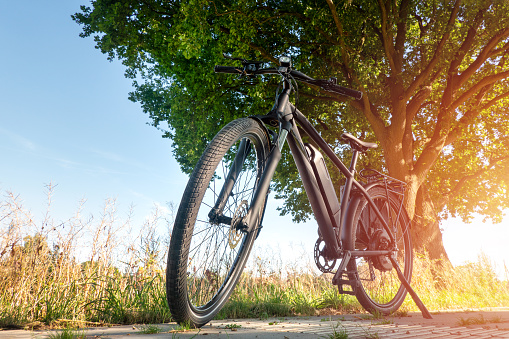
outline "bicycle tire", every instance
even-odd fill
[[[373,314],[389,315],[399,309],[407,294],[407,290],[401,283],[396,272],[387,256],[380,256],[376,257],[362,257],[352,258],[347,266],[349,280],[358,282],[354,289],[356,297],[361,305],[369,312]],[[374,186],[368,189],[368,194],[374,202],[391,229],[397,244],[396,260],[408,282],[411,280],[413,255],[409,228],[410,220],[397,195],[381,186]],[[381,222],[364,196],[358,196],[353,205],[355,210],[348,234],[344,237],[344,245],[346,250],[373,250],[388,249],[390,241],[387,231],[383,229]]]
[[[188,182],[176,216],[169,247],[166,278],[167,298],[173,319],[181,324],[187,324],[193,327],[201,327],[210,321],[220,310],[231,294],[241,275],[254,242],[260,230],[256,226],[251,233],[246,233],[232,226],[235,217],[242,217],[248,209],[255,189],[265,166],[265,160],[269,153],[269,139],[265,128],[252,118],[241,118],[233,121],[224,127],[212,140],[199,160]],[[227,187],[229,171],[236,178],[230,194],[226,194],[222,215],[233,220],[230,225],[212,218],[209,214],[219,198],[222,187]],[[264,213],[265,203],[260,212],[259,226]],[[236,155],[242,165],[235,167],[230,165],[236,163]],[[241,171],[233,170],[241,166]]]

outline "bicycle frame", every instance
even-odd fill
[[[233,166],[228,174],[227,183],[219,195],[215,205],[208,214],[211,222],[221,222],[249,233],[255,231],[260,224],[263,217],[261,211],[265,204],[271,181],[281,157],[281,152],[286,141],[287,141],[317,222],[320,235],[326,245],[322,254],[328,260],[342,259],[332,281],[344,293],[355,294],[359,277],[347,280],[341,279],[350,260],[361,257],[384,256],[389,259],[402,284],[410,294],[426,319],[432,317],[403,274],[394,256],[397,250],[396,240],[388,222],[393,223],[389,212],[389,221],[385,219],[368,192],[371,188],[382,184],[375,182],[364,186],[355,179],[356,166],[360,150],[364,151],[366,147],[373,147],[353,139],[351,143],[353,153],[349,168],[345,165],[307,119],[289,100],[292,89],[289,77],[293,74],[288,70],[289,64],[281,67],[275,73],[274,69],[259,69],[256,65],[252,68],[250,63],[245,60],[243,69],[221,66],[216,66],[216,72],[239,74],[248,74],[246,70],[256,71],[260,74],[279,74],[283,76],[283,90],[279,95],[273,108],[267,115],[250,117],[259,122],[269,136],[277,134],[267,129],[266,124],[275,127],[279,126],[279,134],[273,138],[269,155],[265,160],[265,165],[247,212],[234,226],[233,220],[222,215],[222,211],[246,156],[250,149],[249,142],[241,142]],[[391,245],[381,250],[361,250],[343,249],[341,242],[347,243],[351,232],[356,210],[360,200],[361,195],[373,211],[389,238]],[[317,171],[317,158],[308,153],[301,137],[297,125],[305,133],[332,162],[337,169],[346,177],[346,183],[338,205],[329,203],[334,188],[328,182],[326,190],[323,184],[323,171]],[[293,72],[298,79],[334,92],[359,99],[363,93],[338,86],[333,82],[313,79],[299,72]],[[399,181],[379,173],[384,179],[385,188],[388,196],[390,186]],[[342,288],[343,283],[352,286],[352,291],[344,292]],[[404,205],[402,197],[396,221]],[[335,219],[339,212],[339,224]],[[409,226],[405,225],[405,233]],[[403,181],[398,184],[404,185]]]
[[[283,90],[278,98],[276,107],[267,115],[260,118],[277,119],[280,126],[280,132],[277,140],[266,162],[267,164],[253,198],[250,208],[242,223],[248,227],[247,232],[252,231],[254,225],[258,225],[258,212],[261,207],[278,163],[281,157],[281,153],[285,140],[287,140],[314,214],[321,234],[332,256],[338,259],[343,254],[338,240],[341,232],[345,214],[353,187],[364,196],[377,215],[390,238],[391,242],[395,241],[387,223],[366,190],[355,178],[355,169],[358,157],[359,151],[353,150],[351,163],[348,168],[336,155],[303,114],[288,100],[290,89],[285,80]],[[346,182],[340,202],[340,224],[335,226],[336,222],[332,220],[327,210],[325,198],[320,190],[317,179],[311,167],[310,161],[298,129],[297,124],[311,138],[346,178]],[[367,256],[387,255],[392,251],[360,251],[352,255],[361,254]]]

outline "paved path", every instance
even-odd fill
[[[380,338],[397,339],[412,338],[416,339],[433,338],[449,339],[458,338],[509,338],[509,309],[500,309],[492,311],[468,312],[446,312],[433,315],[434,319],[430,320],[423,319],[419,314],[411,314],[405,317],[390,317],[383,319],[376,319],[368,315],[358,315],[273,318],[264,320],[256,319],[230,320],[215,320],[198,330],[178,331],[175,323],[154,325],[162,332],[155,334],[142,334],[143,325],[137,325],[90,328],[83,330],[87,338],[118,339],[197,338],[204,336],[208,338],[283,338],[330,338],[333,333],[347,332],[349,339]],[[0,338],[24,339],[47,338],[51,332],[45,331],[36,331],[10,330],[0,332]]]

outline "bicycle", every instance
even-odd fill
[[[204,326],[219,312],[231,294],[241,275],[254,242],[260,231],[266,205],[269,186],[287,140],[318,225],[319,236],[314,248],[315,263],[322,272],[335,273],[331,283],[337,285],[340,293],[355,295],[362,306],[369,312],[386,315],[394,312],[402,305],[408,291],[426,318],[432,317],[410,286],[413,256],[409,229],[411,221],[404,208],[405,183],[369,168],[359,172],[364,184],[355,179],[358,155],[378,146],[376,144],[362,141],[345,132],[341,137],[353,149],[349,168],[341,161],[308,120],[289,100],[294,82],[298,81],[317,86],[327,91],[358,99],[362,98],[362,92],[337,85],[336,79],[314,79],[292,68],[290,57],[281,57],[278,68],[261,68],[262,62],[224,56],[230,59],[241,61],[243,67],[215,66],[215,72],[251,76],[271,74],[280,76],[282,88],[271,111],[265,115],[245,117],[229,122],[210,142],[191,175],[176,216],[169,249],[167,267],[167,299],[174,320],[196,327]],[[325,154],[346,178],[339,201],[320,150]],[[301,131],[306,134],[314,144],[302,142]]]

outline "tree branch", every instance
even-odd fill
[[[395,56],[394,47],[392,41],[393,39],[390,33],[390,29],[387,29],[389,25],[388,22],[388,17],[386,9],[384,4],[382,0],[378,0],[378,2],[382,18],[381,27],[382,38],[382,42],[385,52],[387,58],[391,69],[393,73],[397,73],[397,69],[394,60],[394,54]]]
[[[395,61],[395,65],[397,69],[397,72],[401,72],[403,63],[404,52],[405,50],[404,46],[406,39],[407,28],[407,24],[409,13],[409,0],[403,0],[400,5],[398,21],[396,25],[397,27],[397,31],[395,43],[395,50],[396,54]]]
[[[343,29],[338,15],[334,4],[332,0],[326,0],[333,17],[339,36],[342,37],[343,35]]]
[[[424,101],[429,97],[432,92],[432,87],[430,86],[423,86],[420,91],[415,94],[407,105],[406,115],[407,123],[411,124],[414,118],[418,112],[421,108]]]
[[[361,105],[360,108],[371,125],[377,137],[377,139],[382,141],[386,140],[387,133],[384,121],[378,112],[377,108],[370,101],[367,94],[365,92],[361,100],[362,101],[353,101],[350,103]]]
[[[475,17],[473,25],[468,29],[466,36],[463,41],[460,47],[454,56],[449,66],[447,77],[447,84],[442,96],[441,104],[442,108],[449,106],[453,99],[453,95],[460,85],[458,81],[457,82],[458,76],[456,73],[458,68],[463,60],[466,54],[473,44],[474,43],[478,28],[482,21],[484,9],[479,10]]]
[[[452,112],[459,106],[484,87],[492,84],[499,80],[509,77],[509,71],[498,73],[487,76],[482,79],[468,90],[466,91],[447,108],[447,112]]]
[[[336,8],[332,0],[326,0],[332,14],[339,36],[339,40],[341,48],[341,55],[343,62],[343,67],[345,68],[346,72],[349,75],[348,78],[351,86],[352,80],[353,78],[357,84],[359,82],[354,72],[349,65],[349,55],[347,49],[348,49],[345,43],[344,38],[344,34],[342,25],[336,10]]]
[[[405,160],[409,167],[413,167],[414,144],[414,140],[412,132],[412,123],[416,115],[422,107],[422,103],[429,97],[432,91],[432,86],[425,86],[413,97],[407,105],[406,110],[406,114],[405,129],[403,137],[403,149]]]
[[[460,75],[459,75],[455,85],[456,88],[458,88],[474,74],[490,56],[490,55],[500,40],[505,38],[509,36],[509,28],[505,28],[497,33],[486,45],[478,56],[475,61],[471,63],[469,67]]]
[[[475,107],[474,109],[470,109],[458,122],[456,126],[449,134],[446,140],[445,145],[449,145],[455,142],[458,138],[463,132],[464,128],[465,128],[478,116],[485,110],[494,105],[501,100],[505,98],[509,97],[509,91],[497,96],[489,101],[483,105],[479,107]],[[493,86],[487,86],[491,89]],[[484,96],[484,90],[481,94]]]
[[[461,1],[462,0],[456,0],[453,8],[448,22],[446,26],[445,31],[435,51],[434,55],[425,68],[414,80],[407,89],[405,93],[405,99],[407,100],[411,97],[414,92],[424,81],[431,73],[441,57],[442,51],[446,43],[449,38],[451,30],[453,29]]]

